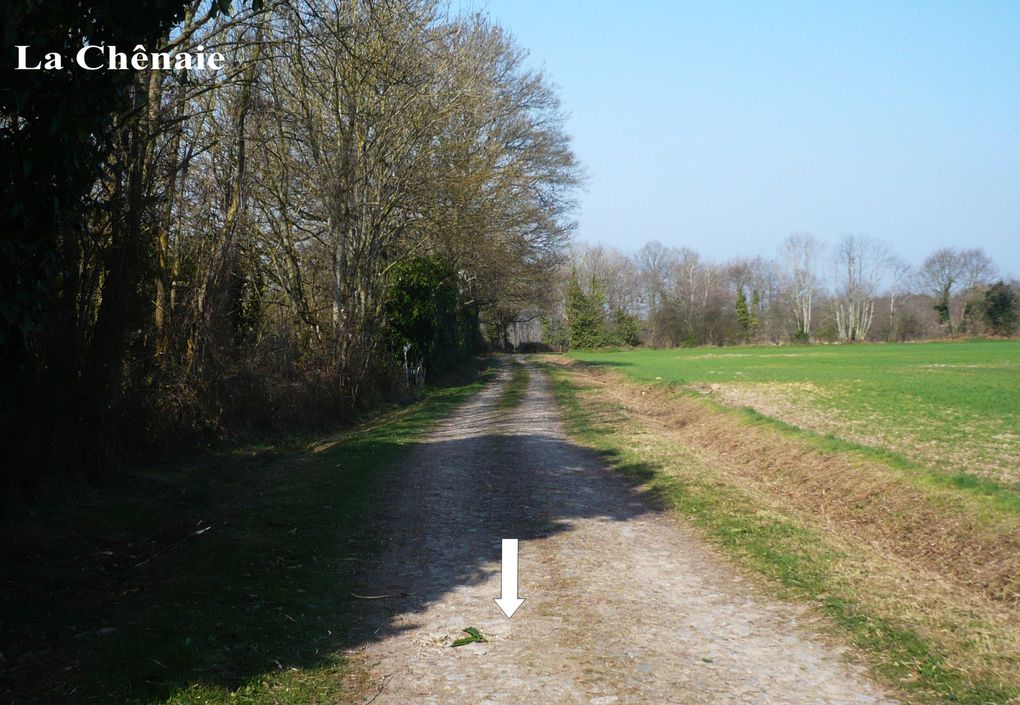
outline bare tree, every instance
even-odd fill
[[[786,238],[781,251],[781,260],[785,267],[796,320],[798,337],[809,338],[811,333],[812,317],[815,295],[819,287],[817,271],[818,261],[823,249],[822,243],[808,233],[795,233]]]
[[[707,342],[712,336],[709,324],[709,305],[715,289],[723,277],[717,267],[703,260],[698,252],[688,247],[677,249],[671,262],[668,274],[667,303],[672,309],[669,313],[673,321],[673,331],[671,337],[675,343],[696,344]]]
[[[653,342],[659,339],[661,333],[655,324],[659,320],[658,313],[665,300],[672,262],[676,255],[675,250],[668,248],[658,241],[652,241],[645,244],[634,256],[634,260],[641,292],[642,314],[649,325],[648,336]]]
[[[906,294],[906,289],[914,272],[913,267],[903,259],[895,255],[889,255],[886,265],[889,277],[888,290],[888,332],[891,337],[896,327],[896,306],[899,299]]]
[[[836,279],[836,295],[834,306],[837,338],[842,342],[855,342],[865,340],[872,323],[876,298],[888,258],[885,248],[881,243],[862,235],[848,235],[838,243],[835,253]]]

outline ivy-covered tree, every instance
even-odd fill
[[[391,270],[384,309],[391,349],[397,360],[423,365],[427,373],[434,374],[465,358],[472,350],[474,339],[472,328],[477,329],[477,316],[472,316],[471,311],[461,305],[456,272],[446,263],[434,257],[418,257],[397,265]]]
[[[737,289],[737,295],[735,307],[737,320],[739,327],[740,335],[742,340],[746,341],[750,338],[751,332],[751,314],[749,310],[746,296],[742,287]]]
[[[988,289],[984,296],[984,312],[990,331],[997,335],[1008,336],[1015,332],[1019,316],[1016,293],[1011,286],[1000,280]]]
[[[760,327],[761,315],[761,295],[758,289],[753,289],[752,294],[749,311],[749,337],[756,338]]]

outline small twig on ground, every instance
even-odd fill
[[[396,597],[406,597],[413,596],[413,594],[404,592],[395,593],[380,595],[359,595],[351,592],[352,597],[359,599],[369,600],[384,599]]]
[[[376,693],[372,698],[366,701],[365,705],[371,705],[382,693],[390,679],[393,677],[393,674],[389,674],[383,678],[383,682],[380,684]]]

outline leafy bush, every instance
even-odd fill
[[[418,257],[397,265],[391,270],[384,308],[384,312],[391,352],[400,363],[405,362],[405,349],[409,363],[422,364],[427,374],[435,374],[462,360],[476,350],[478,320],[476,310],[462,304],[456,271],[448,263],[433,257]]]

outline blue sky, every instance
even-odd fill
[[[934,248],[947,245],[983,247],[1002,271],[1020,276],[1020,2],[813,2],[772,4],[760,2],[572,2],[552,0],[465,0],[458,5],[485,11],[510,31],[557,86],[570,117],[567,126],[590,179],[578,214],[580,239],[634,250],[650,239],[692,247],[717,261],[737,255],[774,255],[781,240],[796,230],[833,242],[846,233],[862,233],[886,242],[890,248],[916,265]]]

